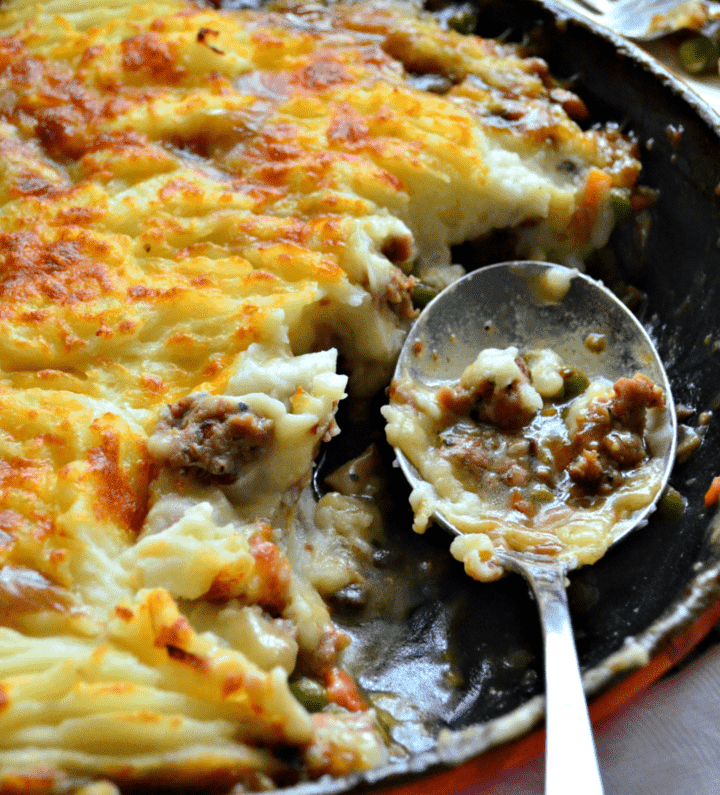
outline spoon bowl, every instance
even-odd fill
[[[653,435],[651,454],[661,465],[654,500],[615,523],[612,534],[613,545],[646,519],[666,485],[675,456],[676,420],[669,382],[654,344],[639,321],[613,293],[596,281],[575,270],[542,262],[520,261],[493,265],[474,271],[451,285],[426,306],[408,334],[396,367],[394,381],[409,381],[421,387],[435,389],[456,383],[467,366],[486,348],[548,348],[558,353],[565,362],[579,368],[590,378],[602,376],[613,382],[638,373],[645,375],[664,390],[665,404],[659,427]],[[566,573],[580,564],[572,555],[547,555],[496,548],[496,559],[504,569],[522,574],[530,586],[538,604],[545,645],[546,711],[546,793],[575,792],[601,795],[602,787],[575,648],[565,590]],[[425,485],[420,473],[399,447],[394,447],[398,463],[413,489]],[[446,516],[436,512],[433,519],[452,534],[462,534]]]
[[[618,522],[613,531],[613,544],[635,528],[654,510],[657,500],[666,484],[675,458],[676,420],[670,385],[663,365],[648,332],[622,301],[601,283],[574,269],[542,262],[517,261],[494,264],[471,272],[448,287],[431,301],[416,320],[406,339],[396,366],[393,380],[409,379],[420,386],[433,388],[456,383],[467,366],[485,348],[527,347],[553,349],[567,363],[579,368],[589,378],[603,376],[612,382],[636,372],[645,375],[663,389],[666,403],[662,419],[662,430],[653,434],[653,458],[661,461],[662,474],[656,498],[643,508]],[[402,451],[396,448],[396,457],[407,479],[414,485],[423,479]],[[437,516],[438,523],[449,529],[447,520]],[[578,566],[572,561],[566,561],[568,570]]]

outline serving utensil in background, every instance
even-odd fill
[[[720,2],[664,0],[554,0],[558,7],[566,9],[594,23],[599,23],[613,32],[636,42],[705,102],[714,113],[720,114],[720,43],[717,39],[720,32]],[[681,42],[676,39],[680,31],[686,31],[689,37]],[[713,31],[708,37],[703,33],[709,29]]]
[[[521,261],[494,265],[474,271],[446,289],[426,307],[408,334],[397,364],[395,380],[411,380],[421,386],[435,387],[455,380],[482,349],[490,347],[549,348],[590,377],[603,376],[612,381],[641,372],[663,388],[667,399],[663,420],[666,431],[654,455],[662,459],[662,471],[655,500],[616,523],[613,545],[636,527],[651,513],[667,482],[675,457],[676,418],[669,383],[659,356],[647,332],[625,305],[606,287],[583,274],[546,263]],[[579,565],[572,559],[500,549],[496,555],[503,568],[523,575],[533,591],[541,618],[545,648],[546,715],[546,794],[581,792],[585,795],[602,795],[603,790],[575,647],[565,587],[567,572]],[[562,298],[548,298],[540,288],[549,271],[555,269],[569,280],[569,289]],[[399,448],[394,448],[400,467],[413,488],[424,484],[421,474]],[[609,342],[602,353],[588,351],[585,343],[588,333],[605,333]],[[435,521],[452,534],[461,534],[445,516],[437,512]]]
[[[670,0],[558,0],[559,3],[625,37],[639,41],[650,41],[685,28],[696,29],[707,21],[708,15],[720,13],[720,3]]]

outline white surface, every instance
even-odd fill
[[[596,740],[606,795],[718,795],[720,791],[720,648],[715,648],[679,672],[655,684],[602,724],[596,726]],[[543,795],[544,771],[542,758],[538,758],[504,776],[464,790],[456,795]]]

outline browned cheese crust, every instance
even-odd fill
[[[335,515],[345,511],[368,534],[375,525],[362,500],[326,504],[321,524],[299,525],[297,507],[321,442],[336,434],[335,410],[347,391],[363,399],[387,384],[406,329],[414,316],[413,288],[436,290],[457,276],[450,247],[506,229],[517,253],[576,263],[608,239],[614,201],[632,202],[639,169],[634,143],[613,126],[590,128],[582,100],[554,83],[544,62],[511,45],[458,34],[408,6],[385,3],[287,5],[275,10],[221,11],[199,3],[63,0],[42,3],[8,0],[0,11],[0,791],[42,794],[78,790],[88,782],[109,781],[108,788],[184,784],[257,790],[329,773],[339,775],[383,764],[390,758],[374,714],[343,668],[342,653],[350,638],[335,627],[323,598],[364,578]]]

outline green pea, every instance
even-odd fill
[[[476,30],[478,18],[476,12],[469,10],[463,9],[458,11],[447,20],[448,27],[463,35],[467,35],[472,33]]]
[[[297,700],[311,713],[321,711],[328,703],[326,688],[316,681],[306,677],[302,677],[290,683],[290,687],[291,691]]]
[[[537,484],[532,488],[530,496],[532,503],[546,503],[551,502],[555,499],[555,495],[551,489],[541,484]]]
[[[578,371],[573,371],[571,375],[565,379],[564,386],[564,396],[567,398],[573,398],[583,393],[589,385],[589,379],[582,373]]]
[[[660,497],[657,507],[657,512],[661,518],[668,520],[674,520],[679,518],[684,512],[686,505],[686,501],[678,491],[669,485]]]
[[[440,292],[435,288],[422,282],[417,282],[412,293],[413,304],[418,308],[423,308]]]
[[[698,35],[685,40],[679,47],[678,56],[683,67],[689,74],[700,74],[717,68],[720,50],[717,42],[703,35]]]
[[[610,200],[610,207],[614,216],[616,224],[620,225],[629,221],[632,217],[632,205],[630,201],[627,197],[618,195],[611,195]]]

